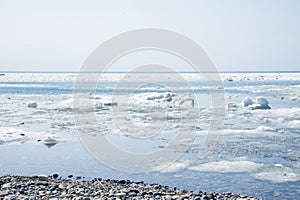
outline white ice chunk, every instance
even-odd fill
[[[288,122],[288,127],[291,128],[300,128],[300,120],[295,120]]]
[[[268,101],[265,97],[259,96],[258,98],[257,96],[254,102],[251,98],[247,97],[243,99],[241,104],[245,107],[248,107],[254,110],[257,109],[271,109],[270,105],[269,107],[269,103]]]
[[[264,105],[268,105],[269,103],[267,99],[261,96],[260,97],[256,97],[255,103],[256,102],[257,104]]]
[[[300,99],[300,97],[296,96],[294,96],[290,98],[290,100],[295,101],[299,101]]]
[[[252,99],[250,97],[246,97],[242,100],[242,104],[245,108],[246,107],[253,104],[254,103]]]
[[[161,165],[156,167],[156,168],[153,170],[158,171],[163,173],[174,172],[187,168],[187,167],[189,164],[189,162],[187,161],[176,161],[174,162],[170,162],[161,164]]]

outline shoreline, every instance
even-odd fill
[[[80,176],[74,177],[71,175],[67,178],[63,178],[56,174],[49,176],[38,175],[28,176],[14,176],[8,175],[4,176],[0,176],[0,200],[19,199],[50,199],[54,200],[63,199],[89,200],[94,199],[169,199],[167,200],[176,199],[192,199],[197,200],[224,199],[235,200],[239,199],[252,200],[256,200],[257,198],[230,193],[216,193],[218,192],[208,193],[197,190],[196,191],[188,190],[180,190],[167,186],[156,184],[150,184],[142,182],[134,182],[127,180],[115,180],[96,178],[89,180],[82,180]]]

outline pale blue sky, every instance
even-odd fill
[[[300,70],[300,1],[296,0],[187,0],[126,0],[95,1],[57,0],[46,1],[34,0],[21,1],[13,0],[0,0],[0,71],[17,70],[77,71],[90,53],[94,49],[104,41],[117,34],[134,29],[149,27],[170,29],[186,35],[201,45],[214,61],[220,70]]]

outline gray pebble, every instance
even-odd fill
[[[131,182],[127,180],[104,180],[100,178],[89,180],[82,180],[80,176],[76,176],[75,179],[61,179],[58,174],[46,177],[48,176],[37,176],[35,175],[30,177],[20,176],[4,176],[0,177],[0,199],[50,199],[54,200],[63,199],[81,200],[102,199],[120,200],[127,199],[154,199],[152,200],[161,199],[169,200],[192,199],[197,200],[206,199],[204,200],[213,199],[217,200],[226,199],[230,200],[237,199],[246,199],[257,200],[255,198],[229,193],[225,193],[221,194],[217,193],[208,193],[198,190],[194,191],[184,190],[180,190],[157,184],[146,184],[143,182]],[[274,196],[278,196],[279,193],[274,193]]]

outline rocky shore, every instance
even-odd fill
[[[53,199],[51,200],[64,199],[86,200],[95,199],[143,199],[164,199],[168,200],[177,199],[212,200],[230,199],[239,200],[237,199],[253,200],[257,198],[244,196],[238,194],[226,193],[208,193],[200,191],[180,190],[166,186],[164,186],[157,184],[147,184],[143,182],[132,182],[128,180],[104,180],[100,178],[96,178],[92,180],[82,180],[81,177],[73,177],[71,174],[67,179],[61,178],[58,174],[54,174],[50,176],[4,176],[0,177],[0,200],[19,199]]]

